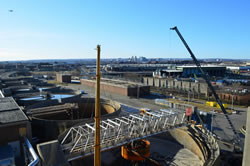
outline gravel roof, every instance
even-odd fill
[[[3,124],[16,122],[29,120],[28,119],[27,117],[24,113],[20,108],[13,98],[11,97],[6,97],[4,98],[0,98],[0,125]]]

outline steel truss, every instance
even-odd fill
[[[152,111],[142,114],[130,114],[127,116],[118,117],[113,119],[108,119],[100,121],[101,135],[100,139],[101,141],[101,150],[105,150],[120,146],[129,142],[140,139],[167,131],[171,129],[183,126],[185,121],[185,112],[175,113],[166,109],[162,109],[157,111]],[[84,125],[78,126],[70,128],[70,129],[64,138],[61,143],[64,153],[69,156],[77,153],[81,153],[81,157],[92,154],[94,151],[94,138],[95,128],[94,123],[87,123]],[[74,160],[72,158],[68,160]]]

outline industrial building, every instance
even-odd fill
[[[141,84],[130,82],[118,80],[106,79],[102,79],[101,81],[101,85],[100,87],[101,89],[104,93],[107,92],[118,94],[125,96],[132,96],[137,97],[141,96],[148,95],[150,91],[149,86]],[[81,79],[81,84],[84,85],[94,88],[95,88],[96,84],[96,82],[95,80]]]
[[[103,66],[103,69],[108,72],[110,71],[113,72],[126,72],[131,71],[129,72],[146,71],[154,71],[158,69],[170,68],[169,67],[173,65],[169,64],[111,64],[113,65],[110,64]]]
[[[222,66],[214,66],[210,65],[212,66],[201,66],[202,70],[210,76],[223,77],[225,73],[226,69],[226,67]],[[198,68],[196,67],[198,66],[178,66],[177,69],[179,69],[183,71],[182,76],[183,77],[193,77],[194,74],[196,74],[196,76],[201,76],[201,74]]]
[[[4,98],[0,98],[0,131],[1,135],[0,139],[0,165],[6,165],[4,164],[8,163],[11,165],[17,164],[20,162],[14,160],[21,157],[22,155],[22,147],[23,137],[27,137],[31,140],[31,128],[30,123],[27,117],[12,97],[6,97]],[[3,157],[1,154],[4,154]]]
[[[234,73],[239,74],[240,73],[249,72],[250,70],[250,66],[227,66],[226,68],[230,70]]]
[[[203,96],[207,97],[209,94],[209,90],[207,84],[204,82],[193,82],[189,80],[181,79],[166,78],[148,77],[143,77],[143,82],[145,85],[162,88],[171,89],[178,91],[185,92],[190,92],[198,94],[201,96]]]
[[[219,91],[218,94],[221,100],[222,100],[233,105],[233,104],[244,105],[250,105],[250,94],[248,91],[247,93],[239,92],[235,93],[223,91]]]
[[[61,74],[57,73],[56,76],[56,81],[60,83],[71,83],[71,75],[67,74]]]
[[[186,78],[191,77],[195,77],[194,75],[198,76],[197,77],[201,76],[201,74],[197,66],[176,66],[176,68],[174,69],[166,69],[157,71],[153,73],[153,76],[156,77],[181,77]],[[222,77],[224,76],[226,69],[226,67],[222,66],[214,66],[211,65],[207,66],[201,66],[204,72],[211,76]]]

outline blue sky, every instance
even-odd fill
[[[144,56],[148,58],[189,58],[189,55],[175,32],[169,30],[170,27],[177,26],[196,56],[199,58],[233,58],[250,59],[250,1],[232,0],[120,0],[12,0],[1,0],[0,7],[0,61],[11,60],[46,59],[96,58],[96,53],[95,48],[97,44],[101,44],[101,58],[125,58],[133,56]],[[8,11],[13,9],[13,13]]]

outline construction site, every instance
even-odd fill
[[[50,83],[43,79],[36,79],[27,72],[23,73],[12,71],[14,72],[3,72],[1,79],[1,132],[6,134],[1,139],[2,145],[0,149],[1,155],[0,165],[7,163],[11,165],[31,165],[35,164],[46,165],[93,165],[96,152],[96,119],[97,90],[99,89],[99,99],[100,119],[99,123],[100,161],[101,165],[184,165],[203,165],[234,165],[242,162],[242,156],[236,155],[234,151],[242,151],[242,145],[238,142],[244,142],[244,137],[235,137],[233,129],[217,129],[227,126],[224,121],[221,126],[221,119],[224,113],[217,102],[200,103],[194,97],[184,98],[170,96],[166,97],[151,91],[152,84],[145,85],[141,83],[103,78],[83,79],[76,83],[70,74],[57,74],[55,78],[56,84]],[[230,106],[223,104],[226,114],[232,118],[240,113],[235,114],[235,110],[240,112],[236,105],[233,111]],[[197,86],[197,93],[209,87],[204,83],[203,88],[198,84],[193,85],[189,83],[187,87],[192,87]],[[246,121],[241,124],[237,123],[237,134]],[[178,84],[167,81],[167,85],[160,84],[164,87]],[[235,144],[229,141],[238,138]],[[179,84],[184,87],[184,82]],[[241,115],[247,116],[242,111]],[[210,89],[205,91],[211,93]]]
[[[175,40],[183,44],[190,57],[181,59],[137,57],[136,51],[132,52],[130,58],[102,58],[101,45],[96,45],[95,54],[84,52],[91,58],[81,59],[68,59],[13,61],[0,62],[0,166],[99,166],[190,166],[247,166],[250,161],[250,63],[244,61],[197,58],[176,26],[170,28]],[[55,35],[48,34],[49,39],[58,38],[64,42],[66,41],[59,33]],[[72,49],[67,48],[68,54],[74,54],[77,44],[71,41]],[[39,33],[30,33],[29,38],[44,36]],[[77,27],[73,39],[78,41],[79,33]],[[106,55],[118,50],[105,51]],[[140,50],[144,53],[138,55],[144,55],[148,51]],[[66,55],[63,51],[57,54]],[[91,33],[85,36],[95,36]],[[140,34],[141,30],[133,34]],[[123,50],[118,49],[122,55]],[[8,11],[13,14],[13,9]],[[51,52],[57,52],[51,48]],[[115,19],[121,21],[120,17]],[[90,44],[84,40],[86,45]],[[182,54],[176,50],[177,54]]]

